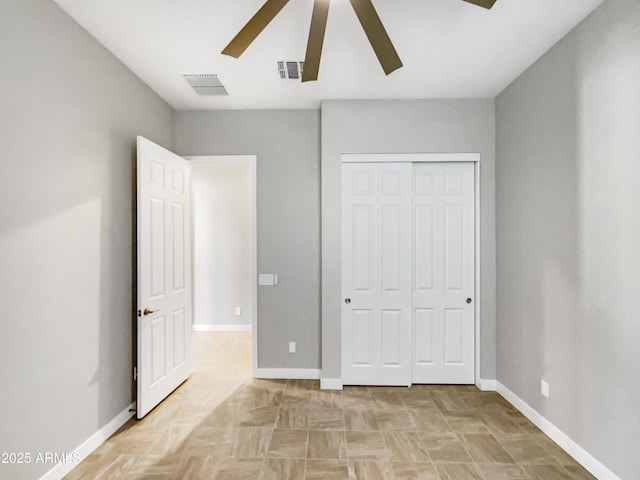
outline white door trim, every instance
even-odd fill
[[[414,163],[435,162],[473,162],[475,167],[475,234],[475,293],[474,297],[475,309],[475,383],[479,386],[481,379],[480,369],[481,353],[481,316],[480,312],[481,298],[481,235],[480,195],[481,184],[480,179],[481,153],[467,153],[375,153],[341,154],[341,163],[382,162],[410,162]]]
[[[207,155],[203,156],[191,156],[183,157],[193,165],[212,165],[235,164],[247,164],[250,169],[250,173],[251,183],[250,187],[251,223],[251,286],[252,316],[251,320],[252,342],[252,376],[256,379],[258,371],[258,334],[257,321],[258,321],[257,312],[258,306],[257,295],[258,290],[257,283],[258,276],[257,271],[257,155]]]
[[[435,162],[441,163],[450,162],[480,162],[480,153],[413,153],[391,154],[367,153],[365,154],[342,154],[342,163],[383,162],[387,163],[404,162],[416,163]]]

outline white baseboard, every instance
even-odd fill
[[[257,368],[254,372],[254,378],[271,379],[313,379],[315,380],[320,379],[320,369],[299,369],[277,368]]]
[[[221,325],[199,324],[193,324],[193,331],[196,332],[251,332],[251,325]]]
[[[621,480],[620,478],[573,440],[534,409],[523,400],[499,382],[497,382],[497,392],[507,400],[580,464],[599,480]]]
[[[483,379],[479,378],[476,384],[477,387],[482,391],[496,391],[497,389],[497,383],[496,379]]]
[[[341,378],[320,378],[320,386],[321,390],[343,390],[343,384]]]
[[[111,436],[135,414],[136,403],[134,402],[105,425],[75,449],[71,454],[76,456],[73,458],[78,462],[68,463],[59,463],[48,472],[41,477],[40,480],[60,480],[69,473],[82,461],[86,458],[107,439]]]

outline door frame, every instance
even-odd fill
[[[257,246],[257,155],[205,155],[203,156],[185,156],[184,158],[192,165],[208,165],[241,164],[248,165],[250,170],[251,237],[251,301],[252,305],[251,326],[252,348],[251,346],[252,377],[257,378],[258,358],[258,317],[257,313],[258,307],[257,295],[258,291]],[[192,209],[196,206],[192,205]]]
[[[392,163],[402,162],[423,163],[470,162],[474,164],[474,179],[475,191],[474,206],[475,234],[475,281],[474,292],[475,308],[474,312],[475,318],[475,359],[475,383],[478,387],[481,381],[480,372],[481,346],[481,317],[480,313],[481,299],[479,293],[481,289],[481,241],[480,190],[481,186],[480,181],[481,153],[363,153],[361,154],[341,154],[341,163],[369,163],[373,162]],[[341,317],[341,329],[344,327]],[[344,346],[341,345],[341,353]]]

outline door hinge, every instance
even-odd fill
[[[133,380],[136,381],[137,379],[137,367],[133,367]]]

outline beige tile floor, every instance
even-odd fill
[[[463,480],[470,479],[493,480],[508,479],[539,480],[594,479],[588,473],[499,395],[469,386],[415,386],[411,388],[387,387],[346,387],[342,392],[320,391],[317,381],[286,381],[252,380],[250,376],[250,336],[246,333],[197,333],[196,338],[193,376],[142,421],[131,420],[68,475],[67,479],[121,479],[312,480]]]

